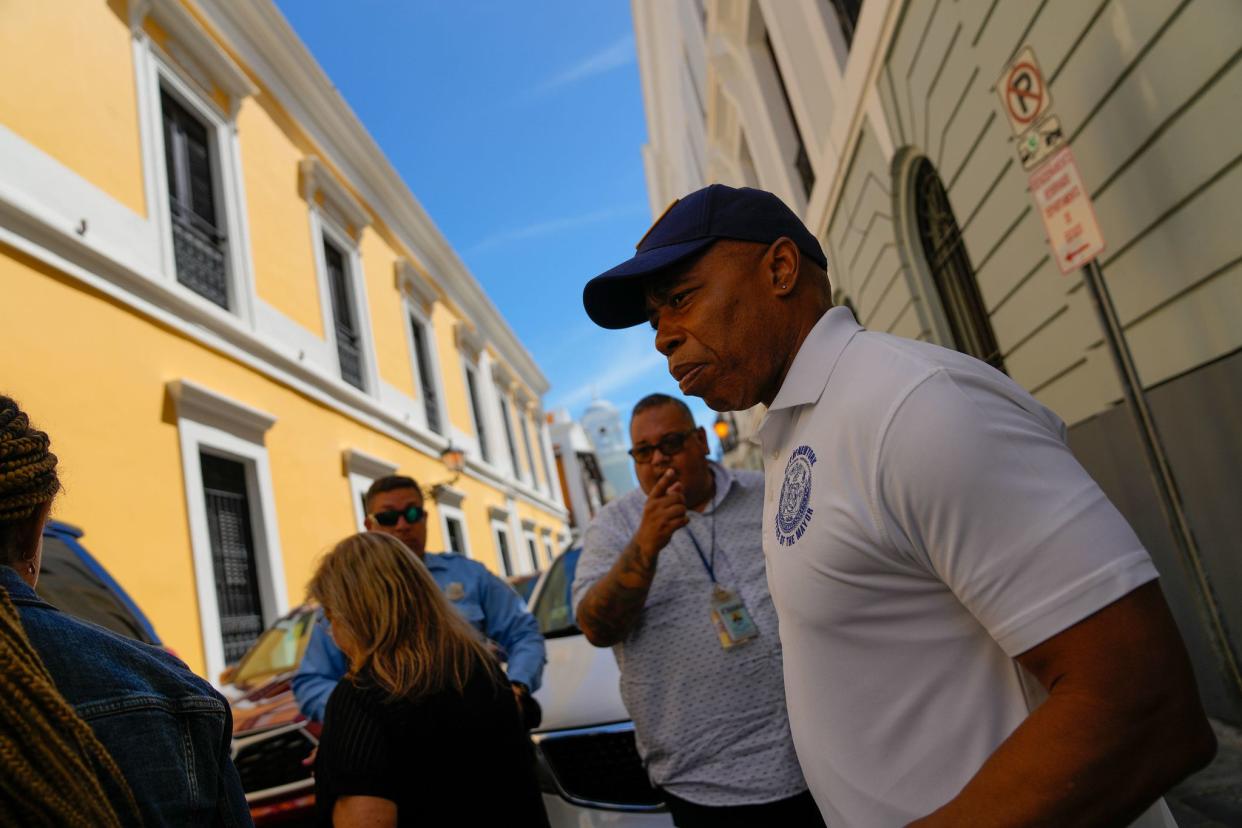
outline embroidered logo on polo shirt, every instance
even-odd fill
[[[814,509],[809,505],[812,483],[812,467],[816,461],[815,453],[809,446],[803,445],[795,449],[788,460],[775,518],[777,540],[781,545],[790,546],[802,537],[811,519]]]
[[[465,596],[465,592],[464,585],[460,582],[450,582],[446,587],[444,591],[446,597],[451,601],[457,601],[462,600]]]

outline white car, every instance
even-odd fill
[[[633,727],[619,694],[619,672],[611,650],[592,647],[575,625],[569,593],[581,549],[573,547],[560,555],[534,588],[529,604],[546,638],[548,660],[540,690],[535,695],[543,708],[543,723],[531,736],[535,743],[539,778],[550,822],[554,828],[590,828],[596,826],[647,828],[673,825],[658,793],[650,784],[635,747]]]

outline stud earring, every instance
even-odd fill
[[[32,575],[35,574],[35,568],[33,564],[28,564],[27,569],[28,573]]]

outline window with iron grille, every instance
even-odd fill
[[[520,477],[520,469],[515,439],[513,432],[510,407],[507,399],[498,387],[497,392],[500,404],[505,437],[514,477]]]
[[[1003,359],[957,222],[941,179],[930,161],[923,157],[916,164],[913,174],[913,197],[919,235],[924,255],[956,347],[1004,372]]]
[[[507,533],[504,529],[496,526],[495,533],[498,553],[504,574],[509,575],[513,573]]]
[[[200,458],[219,618],[226,663],[234,663],[244,654],[263,631],[264,626],[256,563],[254,536],[251,523],[245,467],[242,463],[200,452]]]
[[[215,191],[212,150],[207,128],[204,123],[165,91],[161,91],[161,101],[175,268],[178,282],[226,310],[230,307],[226,245]]]
[[[847,47],[851,46],[863,0],[829,0],[836,16]]]
[[[484,461],[490,462],[490,452],[487,435],[479,399],[475,372],[472,366],[467,365],[465,370],[467,383],[467,388],[473,419],[481,456]]]
[[[806,196],[810,197],[815,181],[815,175],[808,155],[803,137],[795,115],[784,78],[769,34],[765,33],[765,42],[772,65],[775,72],[787,113],[797,144],[794,161],[795,169],[798,174]]]
[[[433,433],[442,434],[442,429],[437,392],[434,377],[426,327],[419,319],[411,315],[410,322],[420,389],[424,405],[427,426]]]
[[[467,555],[464,539],[464,529],[462,523],[456,518],[446,515],[445,520],[448,550],[463,557]]]
[[[325,264],[329,285],[338,357],[342,380],[355,387],[364,390],[361,337],[355,305],[351,278],[344,253],[325,237],[323,243]]]

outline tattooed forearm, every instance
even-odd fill
[[[642,610],[656,570],[656,555],[644,556],[636,542],[631,542],[622,552],[609,572],[590,588],[579,604],[577,611],[577,623],[589,641],[596,646],[611,646],[622,640],[633,626]]]

